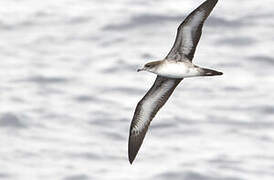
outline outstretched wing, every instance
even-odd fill
[[[130,132],[128,146],[128,155],[130,163],[132,163],[136,156],[139,150],[144,138],[147,131],[149,125],[152,120],[161,107],[163,106],[182,79],[172,79],[159,76],[158,75],[153,85],[150,89],[137,105],[130,128]]]
[[[182,60],[184,56],[185,57],[186,57],[190,60],[192,60],[196,49],[196,47],[200,39],[202,33],[202,29],[204,22],[207,18],[218,1],[219,0],[207,0],[191,13],[180,25],[177,30],[177,33],[175,41],[173,46],[166,58],[167,59],[171,59]]]

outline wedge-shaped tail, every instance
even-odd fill
[[[205,68],[201,68],[202,74],[202,76],[212,76],[221,75],[224,73],[214,70]]]

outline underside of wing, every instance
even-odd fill
[[[202,33],[202,29],[204,22],[207,18],[218,1],[219,0],[207,0],[192,12],[180,25],[177,30],[177,32],[176,39],[172,48],[168,54],[166,58],[167,59],[172,59],[181,60],[185,57],[191,60],[193,59],[196,48],[199,41]]]
[[[183,79],[172,79],[159,76],[158,75],[153,85],[143,98],[140,100],[136,107],[132,122],[131,122],[129,139],[128,146],[128,155],[130,163],[132,163],[136,156],[139,150],[144,138],[147,131],[149,125],[151,121],[159,110],[165,103],[168,99],[176,87],[180,82]]]

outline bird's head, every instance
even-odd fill
[[[150,62],[144,65],[143,68],[137,70],[137,72],[141,71],[156,72],[157,70],[157,69],[161,63],[161,61],[152,61],[154,62]]]

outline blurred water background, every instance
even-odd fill
[[[130,165],[127,159],[127,145],[129,126],[136,105],[153,83],[155,75],[147,73],[137,73],[136,69],[148,61],[163,59],[173,44],[177,27],[187,14],[204,1],[200,0],[150,0],[114,0],[49,0],[45,1],[29,0],[0,0],[0,130],[0,179],[7,180],[104,180],[154,179],[165,180],[172,179],[197,180],[274,180],[274,45],[274,19],[274,0],[220,0],[205,25],[193,63],[222,71],[225,75],[218,77],[184,79],[167,103],[160,111],[152,123],[143,145],[134,163]]]

